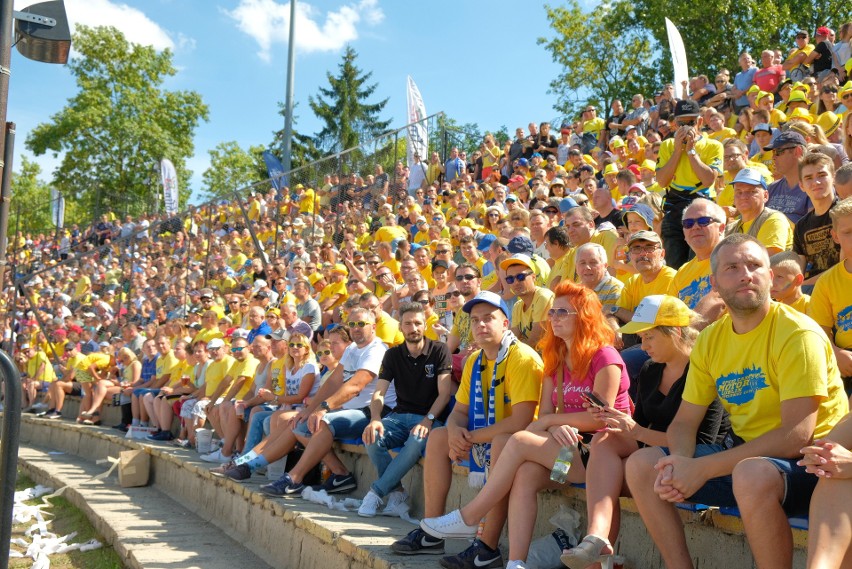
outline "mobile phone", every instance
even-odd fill
[[[590,391],[579,394],[583,399],[592,406],[603,409],[607,407],[607,403],[601,400],[594,392]]]

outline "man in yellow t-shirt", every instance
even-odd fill
[[[669,446],[644,448],[631,456],[626,469],[626,479],[644,522],[655,524],[655,542],[665,559],[689,559],[680,519],[673,503],[685,500],[714,506],[739,507],[757,567],[792,567],[792,537],[787,517],[807,515],[809,499],[818,479],[797,464],[802,447],[827,434],[850,409],[828,338],[815,322],[790,307],[770,301],[771,273],[767,249],[749,234],[733,234],[722,241],[714,251],[712,283],[729,309],[727,314],[701,332],[690,356],[690,364],[680,407],[667,432]],[[731,418],[731,444],[696,445],[696,436],[710,404],[719,399]],[[667,316],[657,310],[655,314],[643,314],[645,321]]]
[[[576,271],[576,250],[580,245],[590,242],[596,243],[604,247],[607,253],[607,263],[612,263],[615,258],[615,248],[618,237],[616,232],[611,230],[599,230],[595,229],[593,214],[589,208],[578,206],[570,209],[564,215],[564,226],[567,231],[572,247],[561,260],[560,267],[559,280],[566,279],[579,284],[579,278]],[[555,274],[557,268],[555,265],[551,272],[550,282],[553,287]]]
[[[506,274],[505,281],[509,286],[511,293],[517,297],[512,309],[511,322],[511,330],[518,339],[531,347],[535,348],[543,332],[543,324],[547,319],[547,314],[553,303],[554,293],[548,288],[537,286],[535,282],[536,267],[534,262],[529,256],[522,254],[516,254],[500,263],[500,267]]]
[[[637,306],[646,296],[665,294],[669,289],[676,271],[670,267],[666,266],[664,258],[665,254],[660,237],[652,231],[637,231],[627,242],[631,265],[638,271],[628,279],[612,312],[618,318],[624,322],[630,321]]]
[[[734,179],[734,203],[740,215],[739,219],[729,227],[728,233],[736,232],[747,233],[756,237],[767,249],[770,255],[792,249],[793,241],[793,227],[786,215],[780,212],[768,209],[766,206],[769,196],[766,183],[759,171],[751,168],[743,168]]]
[[[34,407],[34,410],[47,409],[47,404],[43,402],[37,404],[37,396],[40,391],[47,391],[50,384],[56,380],[55,372],[47,355],[44,351],[39,349],[34,345],[28,345],[26,350],[23,350],[27,357],[27,380],[24,384],[26,388],[29,406]]]
[[[427,487],[438,488],[434,481],[429,480],[430,473],[438,473],[442,476],[449,476],[453,461],[469,461],[471,452],[479,456],[486,455],[495,436],[514,433],[524,428],[534,419],[541,394],[543,363],[538,354],[523,342],[516,341],[506,347],[511,337],[508,306],[498,295],[485,290],[464,304],[463,311],[471,317],[474,340],[481,350],[473,352],[465,364],[460,385],[456,395],[456,404],[444,427],[432,430],[426,452],[426,459],[431,465],[424,482]],[[479,539],[472,547],[496,548],[505,520],[505,509],[496,508],[488,513],[485,525]],[[441,491],[426,492],[425,518],[435,518],[444,512],[449,485]],[[494,417],[486,421],[487,426],[477,419],[477,409],[488,409],[488,386],[493,382],[497,387]],[[476,387],[478,378],[484,396],[480,406],[471,393],[479,391]],[[505,350],[504,361],[497,363],[498,354]],[[472,463],[471,476],[479,474]],[[425,531],[429,521],[425,519],[421,526]],[[473,410],[471,422],[468,412],[471,406]],[[471,443],[482,446],[471,449]],[[504,377],[494,377],[501,372]]]

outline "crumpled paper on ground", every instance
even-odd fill
[[[306,487],[302,492],[301,497],[306,500],[315,503],[324,505],[330,509],[341,511],[357,511],[363,501],[352,498],[347,498],[340,500],[336,499],[328,494],[325,490],[314,490],[310,487]],[[414,525],[419,525],[419,520],[412,518],[407,511],[400,515],[400,518]]]

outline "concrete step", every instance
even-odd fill
[[[19,467],[36,482],[56,489],[67,486],[63,496],[84,512],[99,533],[104,536],[124,561],[126,567],[134,569],[198,568],[211,569],[232,569],[243,564],[248,567],[269,568],[268,564],[216,526],[202,519],[152,486],[136,488],[121,488],[115,475],[99,480],[91,480],[94,476],[103,473],[106,468],[68,453],[50,455],[48,450],[27,445],[19,449]]]

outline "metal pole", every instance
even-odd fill
[[[287,82],[286,87],[285,98],[286,112],[285,116],[284,143],[283,169],[287,177],[287,186],[291,186],[290,177],[290,172],[292,168],[291,156],[292,152],[292,137],[294,94],[295,56],[295,31],[296,9],[296,0],[290,0],[290,24],[288,46]]]
[[[11,73],[11,52],[13,37],[14,13],[14,0],[0,0],[0,126],[6,126],[9,88]],[[0,138],[0,157],[3,157],[4,163],[0,165],[3,186],[0,190],[0,196],[4,200],[0,206],[0,262],[0,291],[4,290],[2,281],[6,267],[7,233],[9,210],[9,201],[11,197],[11,187],[4,184],[7,179],[6,170],[11,175],[11,160],[6,161],[8,131]],[[5,556],[0,556],[0,567],[5,567],[8,560],[8,535],[4,541]],[[4,517],[0,522],[5,525],[8,520]],[[14,124],[10,129],[14,132]]]
[[[203,279],[203,288],[207,287],[209,271],[209,263],[212,240],[212,235],[213,203],[212,201],[207,204],[208,212],[208,220],[206,229],[207,245],[207,249],[205,257],[205,261]]]
[[[19,372],[6,352],[0,350],[0,373],[3,377],[5,388],[5,404],[3,418],[2,438],[0,442],[0,481],[3,489],[0,495],[0,541],[0,567],[7,567],[9,558],[14,498],[21,416],[21,400],[22,396]]]
[[[15,128],[15,123],[5,123],[4,150],[3,158],[4,162],[2,173],[2,180],[0,180],[0,291],[3,291],[4,280],[7,263],[6,253],[8,245],[8,227],[10,211],[11,193],[12,162],[14,150]]]

